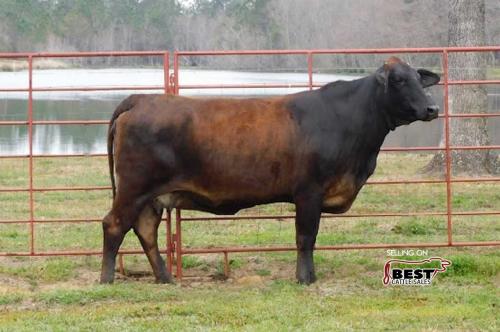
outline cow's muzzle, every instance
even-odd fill
[[[439,107],[436,105],[432,105],[427,107],[427,116],[425,120],[423,121],[430,121],[438,117],[439,111]]]

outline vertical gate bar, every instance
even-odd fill
[[[181,223],[181,210],[177,208],[176,211],[176,265],[176,276],[179,281],[183,280],[182,279],[182,244]]]
[[[163,56],[163,61],[164,81],[164,93],[166,94],[170,93],[169,74],[169,53],[167,52],[165,52]]]
[[[171,210],[167,208],[166,213],[166,247],[167,269],[171,274],[172,272],[172,264],[173,258],[172,245],[172,241],[171,220]]]
[[[448,245],[453,246],[452,235],[452,204],[451,199],[452,195],[451,184],[451,161],[450,138],[450,128],[449,105],[449,78],[448,51],[444,49],[443,54],[443,65],[444,87],[444,113],[445,141],[445,153],[446,169],[445,173],[446,179],[446,193],[447,215],[447,229]]]
[[[228,256],[228,252],[226,251],[223,252],[224,256],[224,274],[226,278],[229,278],[230,270],[230,266]]]
[[[125,275],[124,268],[123,254],[121,253],[119,253],[119,270],[120,274]]]
[[[176,52],[174,52],[174,65],[173,63],[174,69],[174,80],[173,85],[174,83],[173,92],[176,95],[180,94],[179,93],[179,70],[178,65],[179,67],[178,58],[178,53]]]
[[[34,240],[35,236],[34,231],[34,202],[33,179],[33,85],[32,81],[33,71],[33,59],[32,55],[29,55],[28,60],[29,89],[28,106],[28,133],[29,155],[29,204],[30,236],[30,254],[33,255],[35,254],[35,248]]]
[[[313,88],[313,71],[312,73],[313,65],[313,54],[312,52],[308,52],[307,55],[308,73],[308,78],[309,90],[312,90]]]

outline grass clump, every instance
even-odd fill
[[[0,264],[0,274],[18,277],[25,279],[33,283],[44,282],[66,281],[74,277],[77,266],[70,258],[50,258],[52,259],[40,260],[36,260],[28,261],[23,264],[17,264],[12,266]]]
[[[256,272],[257,275],[262,276],[269,276],[271,275],[271,271],[267,269],[257,269]]]
[[[81,305],[98,302],[108,301],[131,302],[129,303],[149,301],[153,298],[159,301],[167,301],[175,297],[175,290],[168,286],[163,287],[159,287],[153,284],[136,284],[132,286],[124,283],[118,283],[111,285],[95,285],[87,288],[70,290],[60,289],[40,293],[35,296],[35,300],[48,304],[55,304],[66,305],[77,304]]]
[[[0,295],[0,306],[5,305],[10,305],[19,303],[23,300],[23,296],[19,294],[2,294],[4,295]]]
[[[444,232],[446,229],[444,226],[442,221],[434,218],[424,219],[419,219],[414,217],[409,220],[408,219],[398,222],[392,229],[393,232],[397,234],[408,235],[430,235]]]
[[[491,280],[491,278],[499,275],[500,271],[500,253],[495,252],[484,255],[474,255],[466,253],[458,255],[451,255],[447,257],[452,263],[447,272],[443,276],[447,278],[451,278],[457,282],[471,281],[476,283],[480,283]]]
[[[188,269],[193,268],[202,267],[207,264],[201,260],[197,257],[192,255],[187,255],[182,257],[182,267]]]

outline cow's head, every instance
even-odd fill
[[[397,126],[411,123],[417,120],[430,121],[438,117],[439,108],[428,94],[424,92],[424,88],[437,84],[441,78],[436,74],[424,69],[415,70],[407,64],[395,57],[391,57],[375,73],[378,82],[381,86],[383,106],[388,113],[391,129],[393,129]]]

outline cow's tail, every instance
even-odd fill
[[[115,122],[118,117],[122,114],[132,109],[136,105],[137,99],[142,95],[131,95],[120,103],[115,110],[112,116],[109,124],[107,142],[107,149],[109,169],[112,188],[113,200],[116,195],[116,188],[114,172],[114,166],[113,145],[115,133]]]

